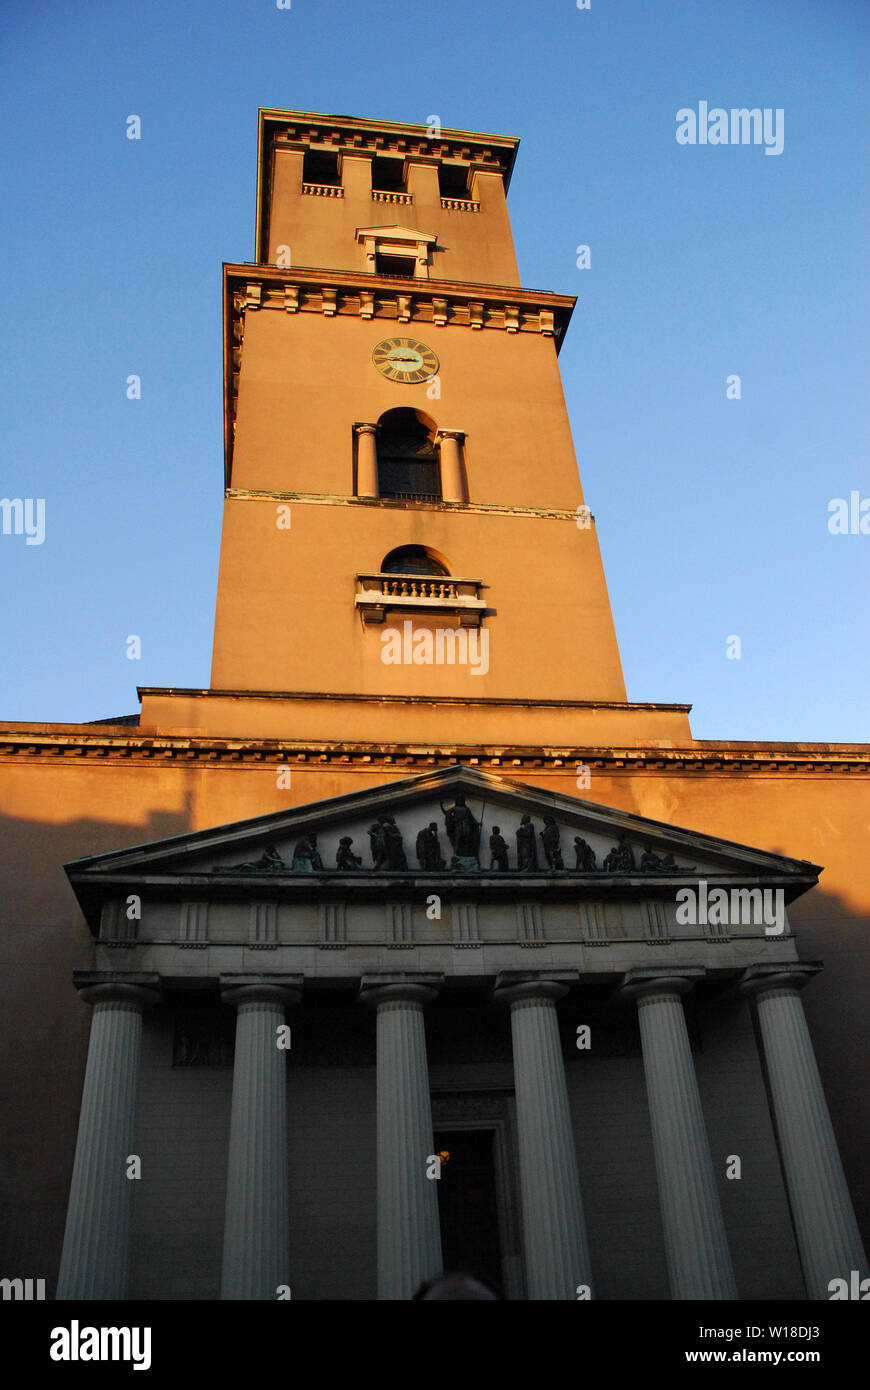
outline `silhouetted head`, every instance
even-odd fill
[[[423,1282],[412,1297],[412,1301],[453,1301],[462,1300],[485,1301],[497,1301],[498,1297],[493,1291],[473,1276],[460,1272],[445,1273]]]

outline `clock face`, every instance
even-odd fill
[[[424,382],[437,373],[439,365],[438,357],[428,345],[416,340],[398,337],[383,340],[376,345],[372,353],[372,360],[378,371],[393,381],[414,384]]]

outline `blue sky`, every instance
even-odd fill
[[[522,143],[508,201],[523,284],[580,296],[560,361],[586,498],[596,516],[630,699],[692,702],[696,738],[867,741],[869,535],[831,535],[830,499],[869,496],[866,73],[870,9],[858,0],[594,0],[585,12],[572,0],[423,4],[298,0],[282,11],[273,0],[6,3],[0,21],[1,225],[7,331],[0,496],[47,499],[44,544],[0,534],[3,611],[0,719],[75,722],[137,711],[136,685],[208,685],[222,502],[221,263],[253,259],[257,107],[338,112],[520,135]],[[783,109],[784,151],[769,157],[762,146],[679,146],[675,112],[699,105]],[[128,374],[142,377],[142,400],[125,399]],[[141,116],[142,140],[125,139],[126,117]],[[127,660],[126,636],[141,635],[142,660]],[[741,376],[741,400],[726,399],[728,375]],[[577,245],[591,246],[591,268],[577,269]],[[733,635],[741,638],[740,660],[725,655]]]

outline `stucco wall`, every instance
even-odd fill
[[[410,775],[415,767],[381,763],[343,773],[338,766],[308,766],[295,772],[290,790],[277,790],[273,764],[229,762],[210,766],[173,760],[91,759],[80,756],[0,756],[0,946],[4,999],[1,1021],[4,1063],[0,1080],[0,1112],[5,1116],[2,1194],[3,1267],[11,1275],[54,1278],[59,1257],[91,1011],[77,999],[71,984],[71,971],[93,966],[92,945],[61,866],[78,857],[244,818]],[[870,1106],[866,1064],[870,1011],[867,940],[870,923],[870,876],[866,867],[867,799],[865,780],[855,773],[817,772],[810,774],[623,771],[594,773],[584,798],[826,865],[821,885],[789,910],[802,958],[824,960],[825,972],[807,987],[804,1000],[840,1147],[862,1230],[870,1230],[865,1161],[870,1142]],[[577,795],[572,772],[528,767],[509,770],[521,780]]]

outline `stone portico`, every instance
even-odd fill
[[[291,810],[74,862],[66,870],[96,939],[96,970],[76,974],[75,984],[93,1016],[58,1298],[410,1298],[420,1281],[441,1269],[457,1226],[492,1232],[499,1286],[514,1299],[828,1297],[828,1281],[866,1267],[798,993],[818,967],[800,960],[788,923],[771,932],[760,919],[695,922],[677,909],[685,889],[763,890],[787,904],[817,883],[819,867],[528,786],[474,768],[455,766]],[[491,1146],[491,1174],[467,1179],[463,1197],[439,1135],[477,1134]],[[131,1156],[140,1158],[141,1178],[128,1176]],[[489,1201],[490,1225],[475,1211]]]

